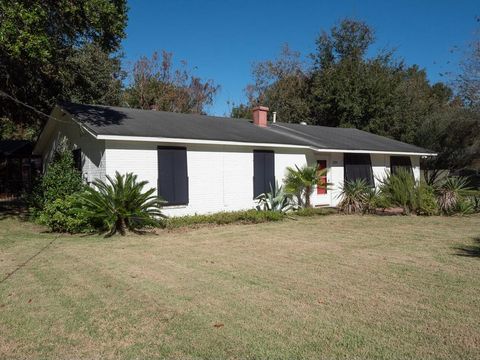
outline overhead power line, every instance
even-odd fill
[[[53,116],[47,114],[28,104],[1,90],[0,91],[0,95],[9,99],[21,105],[38,114],[53,120],[61,122],[68,123],[65,121],[57,118]]]

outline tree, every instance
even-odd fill
[[[456,81],[457,88],[460,96],[467,106],[473,107],[480,111],[480,29],[477,29],[476,38],[469,44],[469,50],[460,65],[461,73]],[[477,17],[477,22],[480,22],[480,17]]]
[[[315,186],[317,185],[324,174],[319,172],[316,166],[311,166],[305,165],[300,168],[295,165],[295,169],[291,167],[287,167],[287,174],[285,180],[286,191],[297,197],[299,207],[303,204],[308,208],[311,207],[311,195]]]
[[[131,74],[132,81],[130,86],[125,93],[125,100],[129,106],[144,109],[149,109],[154,108],[158,110],[187,113],[204,113],[205,107],[212,104],[214,97],[220,88],[212,80],[203,80],[193,75],[186,62],[182,61],[180,67],[175,68],[172,60],[173,54],[162,50],[161,58],[156,51],[151,58],[141,57],[134,65]]]
[[[277,59],[257,63],[252,67],[253,83],[248,85],[245,90],[249,104],[242,104],[232,109],[232,117],[241,117],[245,116],[246,110],[258,105],[266,106],[276,112],[278,117],[279,121],[290,122],[309,121],[308,92],[308,75],[303,62],[300,57],[300,53],[292,50],[286,43],[282,48],[280,55]]]
[[[480,114],[472,109],[458,108],[451,108],[436,112],[430,115],[418,130],[416,137],[416,143],[425,147],[438,153],[437,157],[431,157],[424,160],[423,167],[432,172],[430,182],[434,182],[439,170],[444,170],[455,171],[471,165],[472,161],[480,155]]]
[[[316,41],[317,53],[311,55],[314,60],[316,69],[325,69],[336,63],[346,59],[357,61],[361,61],[364,57],[368,48],[373,44],[375,38],[373,29],[364,22],[346,18],[337,25],[332,28],[329,34],[323,31]]]
[[[65,62],[65,68],[60,74],[63,85],[63,96],[71,101],[80,103],[93,104],[120,105],[122,100],[122,82],[125,77],[125,73],[121,69],[120,56],[116,55],[110,56],[105,52],[96,44],[87,44],[81,48],[75,49]]]
[[[415,65],[408,67],[400,60],[395,59],[394,51],[383,51],[372,57],[367,57],[367,51],[374,41],[374,32],[366,23],[345,19],[338,25],[333,27],[329,34],[323,32],[317,40],[317,53],[312,56],[315,62],[311,85],[311,100],[312,118],[317,125],[352,127],[411,143],[415,140],[415,132],[429,114],[448,105],[451,100],[451,90],[443,84],[430,85],[424,70]]]
[[[88,0],[75,2],[64,0],[60,1],[24,0],[16,1],[0,0],[0,90],[48,114],[57,100],[71,100],[70,95],[94,89],[90,86],[83,90],[72,89],[77,78],[90,79],[103,78],[104,66],[84,66],[79,76],[74,59],[80,59],[80,53],[84,51],[106,63],[105,57],[119,50],[120,42],[125,35],[124,31],[127,19],[127,9],[126,0]],[[13,101],[4,97],[0,97],[0,116],[9,120],[20,130],[20,136],[38,131],[45,118],[38,118],[37,114]],[[98,90],[90,94],[84,94],[95,102],[102,102],[103,93],[98,99]],[[97,51],[91,51],[90,44],[95,45]],[[100,50],[106,55],[97,56]]]

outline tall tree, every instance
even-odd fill
[[[253,83],[246,86],[246,92],[248,100],[248,105],[242,104],[232,109],[232,117],[245,117],[245,110],[250,109],[256,105],[262,105],[267,106],[277,112],[279,121],[290,122],[295,122],[308,121],[309,117],[308,96],[308,75],[305,64],[302,60],[299,52],[291,50],[287,43],[282,48],[280,54],[277,59],[261,62],[254,64],[252,68]]]
[[[90,0],[78,1],[66,0],[54,1],[32,0],[0,0],[0,90],[44,112],[48,112],[58,99],[69,100],[81,93],[94,102],[108,101],[92,86],[84,87],[88,79],[104,79],[105,67],[111,67],[113,77],[117,70],[115,66],[116,60],[108,56],[118,50],[123,37],[127,19],[127,9],[126,0]],[[0,97],[0,117],[13,124],[18,129],[28,129],[33,135],[44,120],[28,109],[4,97]],[[82,81],[83,90],[76,89],[77,79]],[[94,59],[100,61],[96,66],[87,66],[88,62],[93,63]],[[86,55],[93,56],[86,61]],[[93,91],[86,95],[85,91]]]
[[[145,109],[150,109],[154,108],[158,110],[187,113],[204,113],[205,107],[212,104],[214,97],[220,88],[212,80],[205,80],[193,75],[186,62],[182,61],[180,67],[175,67],[172,58],[173,54],[163,50],[161,57],[155,52],[151,58],[145,57],[141,57],[134,65],[131,74],[131,86],[125,90],[125,100],[128,106]]]
[[[458,90],[460,96],[467,106],[473,107],[480,111],[480,28],[477,29],[475,39],[469,44],[469,48],[463,60],[460,64],[461,72],[457,78],[456,83]],[[480,17],[477,17],[477,22],[480,22]]]
[[[367,57],[367,51],[375,40],[373,30],[365,23],[345,18],[339,25],[333,27],[329,33],[322,33],[317,40],[317,52],[312,56],[315,60],[310,90],[312,117],[316,124],[332,126],[353,127],[408,142],[415,142],[415,133],[427,116],[438,109],[448,105],[452,92],[443,84],[430,85],[425,72],[416,65],[408,67],[403,62],[396,59],[392,51],[383,51],[371,57]]]

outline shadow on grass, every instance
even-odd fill
[[[454,254],[458,256],[471,257],[475,257],[480,258],[480,237],[474,237],[473,240],[474,244],[461,247],[458,247],[454,248],[457,252]]]
[[[27,214],[28,214],[27,210],[26,205],[23,201],[19,200],[13,200],[11,201],[0,201],[0,220],[11,218],[15,218],[23,220],[27,218]]]

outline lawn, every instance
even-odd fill
[[[13,219],[0,219],[0,358],[210,358],[286,358],[469,359],[480,358],[480,217],[385,217],[333,215],[257,225],[237,225],[161,231],[156,235],[104,238],[47,234],[36,226]]]

